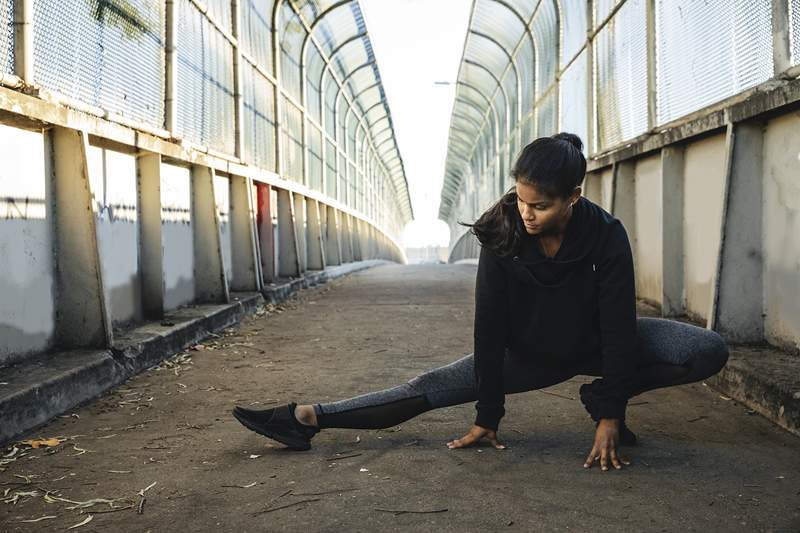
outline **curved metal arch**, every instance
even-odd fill
[[[478,133],[479,133],[482,126],[482,124],[478,122],[472,117],[468,115],[456,112],[452,113],[452,117],[464,120],[475,126]]]
[[[315,18],[311,25],[306,24],[300,14],[290,0],[277,0],[273,6],[271,28],[273,63],[273,74],[279,87],[281,86],[279,61],[280,47],[280,37],[277,25],[277,17],[284,1],[288,1],[295,14],[303,23],[307,33],[301,51],[301,79],[302,83],[301,91],[305,91],[307,87],[305,80],[305,59],[308,42],[312,40],[313,31],[322,19],[331,11],[357,0],[343,0],[332,5]],[[326,56],[319,50],[325,64],[320,74],[319,85],[323,93],[322,81],[326,72],[331,69],[332,59],[342,48],[351,42],[369,35],[364,31],[350,37],[340,44]],[[408,206],[408,215],[413,219],[413,209],[410,202],[407,179],[402,158],[398,152],[396,156],[402,175],[402,179],[406,186],[405,194],[399,194],[404,206]],[[337,125],[336,107],[334,113],[334,133],[338,131]],[[277,170],[281,170],[281,157],[277,157]],[[364,118],[356,116],[356,120],[363,126]],[[341,90],[340,84],[334,75],[334,80]],[[280,102],[278,95],[279,91],[276,91],[276,102]],[[337,145],[341,146],[338,138],[335,138]],[[276,127],[279,123],[279,115],[276,119]],[[397,181],[395,176],[391,176],[393,182]],[[302,103],[305,109],[305,94]],[[382,161],[383,165],[387,165],[386,161]]]
[[[470,33],[488,40],[497,46],[506,56],[513,69],[516,83],[516,103],[515,107],[516,111],[516,119],[515,123],[518,124],[521,120],[521,106],[519,105],[519,101],[521,93],[521,79],[519,75],[519,70],[515,56],[510,52],[496,39],[487,34],[470,29]]]
[[[483,70],[488,73],[495,82],[498,88],[501,92],[503,94],[505,107],[505,115],[506,119],[505,124],[505,134],[506,140],[509,136],[510,128],[510,109],[508,95],[499,78],[485,66],[477,62],[471,60],[465,59],[464,63],[474,66]]]

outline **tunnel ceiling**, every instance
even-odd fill
[[[297,64],[305,66],[306,76],[318,78],[309,82],[322,89],[333,87],[325,92],[325,99],[349,120],[358,118],[369,133],[373,148],[383,163],[393,182],[402,212],[407,222],[414,218],[403,161],[396,141],[391,114],[382,84],[380,74],[358,0],[333,1],[329,0],[280,0],[294,12],[287,16],[298,15],[302,21],[302,25],[299,29],[287,23],[282,38],[282,49],[291,48]],[[348,110],[348,103],[352,103],[353,111]]]
[[[581,0],[474,0],[456,85],[455,98],[451,118],[448,147],[439,216],[443,221],[450,218],[463,180],[472,164],[505,150],[513,156],[519,146],[522,124],[533,112],[534,103],[539,96],[545,99],[552,90],[560,60],[568,59],[578,51],[586,38],[586,6]],[[562,22],[561,10],[571,13],[567,21]],[[502,173],[507,174],[509,169],[503,168]]]

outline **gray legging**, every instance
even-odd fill
[[[391,427],[428,410],[475,401],[477,397],[475,383],[473,354],[469,354],[452,363],[426,372],[401,385],[339,401],[314,405],[320,427],[376,429]],[[676,321],[654,318],[640,318],[636,321],[639,344],[639,361],[636,372],[636,389],[632,396],[657,388],[696,382],[716,374],[725,364],[728,358],[728,348],[720,336],[713,331]],[[505,394],[518,393],[547,387],[567,380],[577,375],[599,376],[601,360],[597,359],[575,366],[543,368],[519,361],[506,352],[503,378]]]

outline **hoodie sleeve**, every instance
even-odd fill
[[[598,289],[600,330],[602,359],[602,378],[593,384],[593,392],[597,401],[597,417],[602,418],[620,419],[624,417],[629,395],[633,389],[632,382],[636,359],[637,341],[635,287],[633,260],[628,236],[622,224],[617,224],[612,231],[603,260],[596,267]]]
[[[508,324],[507,315],[508,311],[506,274],[499,262],[499,258],[493,253],[481,247],[476,280],[475,299],[474,346],[474,364],[477,389],[476,419],[474,424],[488,429],[497,430],[499,423],[505,412],[504,405],[503,369]]]

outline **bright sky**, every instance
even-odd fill
[[[403,240],[407,247],[431,245],[448,246],[450,229],[438,217],[450,119],[455,91],[455,85],[438,85],[434,82],[455,82],[462,54],[471,4],[471,0],[360,0],[361,6],[388,100],[398,144],[404,163],[415,219],[405,230]]]

